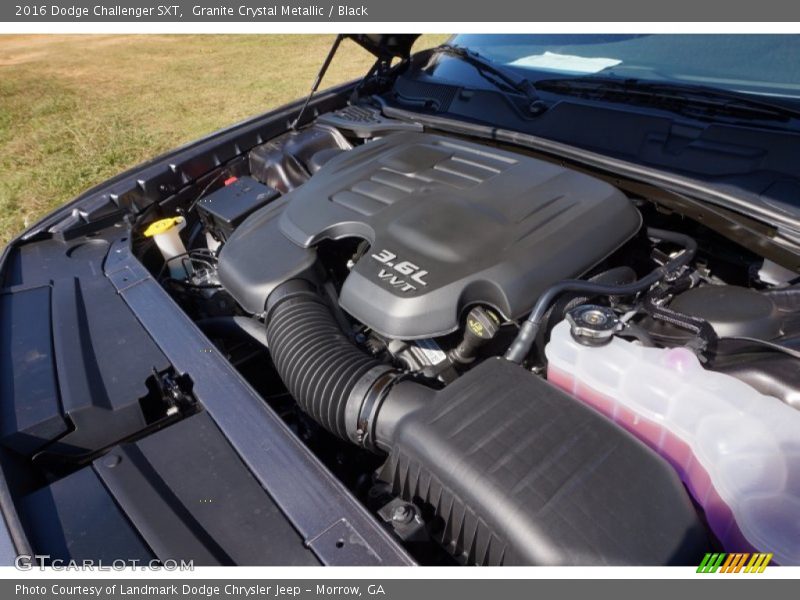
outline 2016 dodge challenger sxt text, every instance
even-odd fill
[[[209,136],[105,182],[49,216],[11,243],[3,255],[0,303],[0,456],[6,556],[39,554],[53,560],[192,561],[196,564],[469,565],[698,565],[706,552],[760,552],[779,565],[800,564],[800,79],[797,36],[457,36],[442,46],[410,56],[413,35],[340,35],[320,75],[346,36],[376,54],[375,66],[363,78]]]

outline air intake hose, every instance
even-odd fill
[[[428,388],[408,381],[401,383],[402,374],[391,366],[384,364],[357,348],[342,331],[328,306],[309,281],[295,279],[282,284],[271,293],[266,306],[267,340],[274,365],[289,392],[304,411],[327,430],[341,438],[369,448],[378,447],[381,436],[376,427],[378,410],[384,410],[388,421],[394,422],[408,412],[419,407]],[[390,391],[393,396],[392,408],[384,408]]]

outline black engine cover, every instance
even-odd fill
[[[618,189],[589,176],[526,156],[452,138],[405,131],[387,136],[335,157],[303,185],[285,195],[287,206],[280,218],[279,229],[296,247],[311,248],[324,239],[359,237],[368,240],[371,248],[355,265],[342,287],[340,305],[360,322],[391,338],[412,339],[441,335],[457,329],[461,311],[474,303],[490,305],[508,319],[524,316],[544,289],[557,280],[581,275],[634,235],[642,220],[637,210]],[[220,270],[247,269],[247,264],[222,265]],[[236,298],[247,296],[247,290],[230,290]],[[257,249],[248,250],[254,260],[263,260]],[[247,277],[229,277],[229,280],[253,280]],[[234,235],[227,246],[239,243]]]

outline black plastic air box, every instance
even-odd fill
[[[395,427],[390,455],[380,477],[392,485],[396,494],[423,507],[432,523],[438,523],[437,538],[461,563],[483,565],[648,565],[697,564],[708,547],[707,535],[677,474],[662,459],[623,430],[577,400],[520,367],[501,359],[487,360],[438,393],[428,405],[403,418]]]

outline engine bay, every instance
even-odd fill
[[[190,198],[139,217],[133,242],[135,254],[190,318],[326,466],[422,564],[688,564],[710,548],[770,551],[784,564],[800,563],[800,507],[799,384],[800,284],[797,274],[757,255],[702,224],[600,178],[518,148],[429,131],[352,105],[254,147],[241,158],[219,167]],[[747,475],[730,476],[731,464],[743,465]]]

